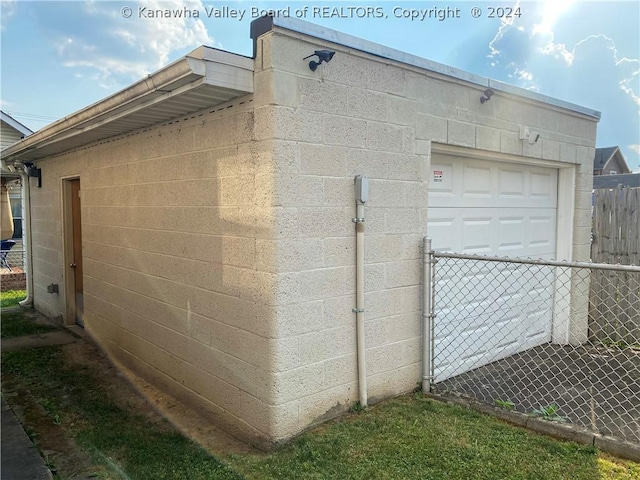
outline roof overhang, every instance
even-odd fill
[[[178,60],[123,90],[47,126],[28,137],[2,150],[2,159],[6,164],[30,162],[67,151],[71,149],[147,127],[224,103],[253,92],[253,59],[213,48],[202,46]]]

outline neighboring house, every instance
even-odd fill
[[[0,149],[3,149],[12,144],[32,134],[34,132],[19,122],[9,115],[2,111],[0,111]]]
[[[610,189],[617,188],[620,186],[630,188],[636,188],[640,187],[640,173],[626,173],[628,174],[608,175],[600,175],[594,177],[594,189],[599,189],[606,188]]]
[[[344,412],[359,399],[356,327],[356,228],[365,228],[365,333],[367,394],[371,402],[413,390],[421,378],[421,247],[424,234],[433,236],[435,248],[471,253],[589,260],[590,202],[598,112],[481,77],[295,19],[263,18],[252,22],[253,59],[203,46],[124,90],[46,127],[6,151],[8,163],[32,162],[41,169],[42,188],[32,179],[34,307],[49,315],[84,324],[85,330],[111,357],[198,408],[239,437],[267,445],[290,437],[308,427]],[[541,341],[578,343],[586,338],[586,293],[581,285],[572,285],[571,325],[562,336],[551,336],[554,312],[546,312]],[[355,224],[354,178],[364,174],[371,182],[362,223]],[[326,48],[336,54],[313,72],[304,58]],[[515,349],[531,340],[525,318],[514,335]],[[46,293],[49,284],[60,284],[59,293]]]
[[[16,120],[7,113],[0,111],[0,149],[4,149],[10,145],[32,134],[34,132]],[[14,227],[13,239],[22,238],[23,231],[22,228],[22,200],[19,186],[15,186],[10,189],[10,200],[13,217]]]
[[[595,157],[593,174],[594,176],[605,175],[610,175],[629,174],[631,172],[623,155],[618,146],[609,147],[597,148]]]

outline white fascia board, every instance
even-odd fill
[[[223,64],[215,64],[210,62],[206,62],[206,72],[204,81],[208,84],[222,87],[243,92],[254,92],[253,73],[253,69],[244,69],[229,65]]]
[[[217,64],[224,64],[250,70],[253,71],[254,62],[253,58],[210,47],[202,46],[197,48],[188,54],[187,57],[216,63]]]
[[[254,70],[254,62],[253,58],[243,56],[210,47],[202,46],[187,55],[187,59],[194,59],[203,60],[202,65],[206,67],[205,76],[205,81],[207,84],[219,86],[232,90],[236,90],[244,92],[254,92],[253,78]]]

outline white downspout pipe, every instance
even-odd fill
[[[27,307],[32,305],[33,301],[33,285],[32,262],[32,239],[31,218],[30,195],[30,186],[29,177],[25,171],[21,171],[20,175],[22,187],[23,213],[23,226],[24,230],[23,239],[23,244],[26,250],[24,270],[26,275],[26,287],[27,297],[18,304],[22,307]]]
[[[364,288],[364,236],[365,230],[364,205],[368,199],[368,178],[358,174],[355,179],[356,217],[352,220],[355,224],[356,234],[356,306],[353,310],[356,316],[357,353],[359,401],[361,407],[367,407],[368,403],[367,396],[366,359],[365,334],[365,311]]]
[[[423,239],[423,300],[422,326],[423,332],[423,347],[422,356],[423,360],[422,369],[422,389],[425,394],[430,393],[431,381],[431,342],[432,320],[431,303],[432,299],[431,294],[432,271],[431,270],[432,262],[431,249],[432,251],[431,239],[425,236]]]

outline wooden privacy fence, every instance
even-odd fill
[[[595,342],[640,347],[640,275],[636,272],[628,272],[601,270],[592,270],[590,288],[589,329],[591,342]],[[640,265],[640,188],[618,188],[616,189],[598,189],[594,192],[591,257],[592,262],[599,263],[630,265]]]

